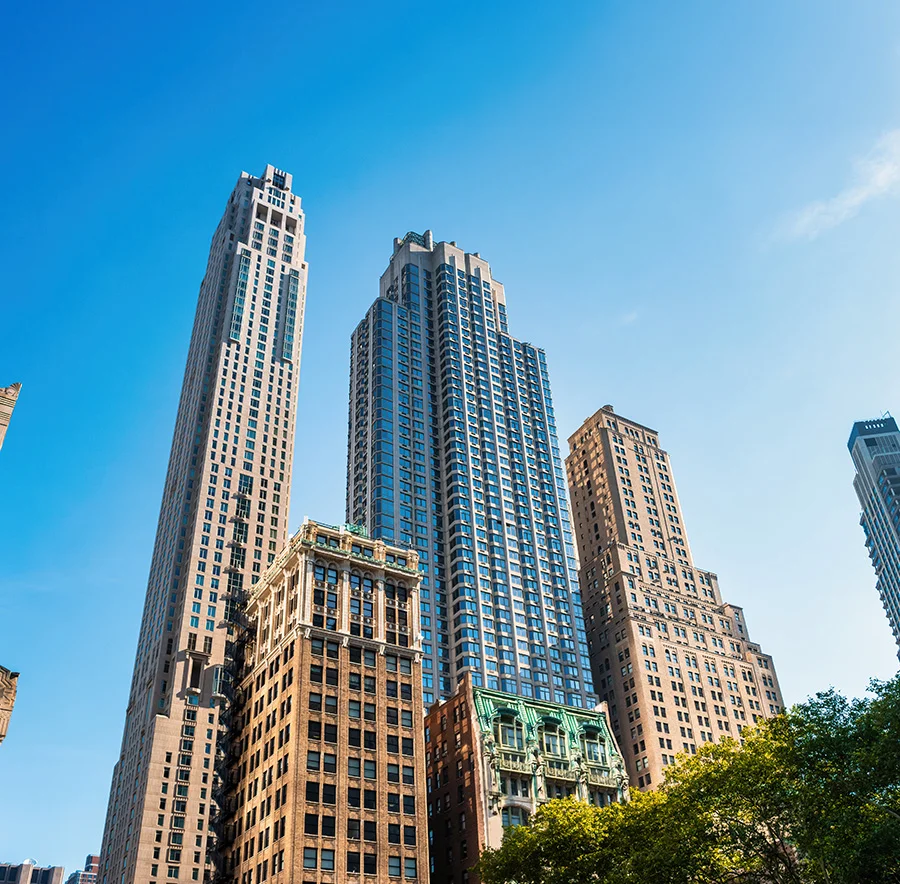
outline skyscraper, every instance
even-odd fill
[[[215,848],[209,826],[225,661],[236,633],[234,621],[246,588],[255,583],[287,539],[287,520],[306,279],[304,217],[289,174],[268,165],[260,178],[241,173],[216,230],[198,300],[151,565],[120,754],[113,775],[101,856],[101,880],[106,884],[203,879],[208,853]]]
[[[900,432],[894,419],[888,415],[879,419],[854,423],[848,445],[856,471],[854,486],[862,510],[860,522],[865,534],[865,544],[877,576],[876,585],[896,643],[900,649]]]
[[[728,736],[737,737],[745,726],[779,713],[784,706],[772,659],[750,640],[742,608],[722,601],[716,574],[694,567],[667,453],[660,448],[657,432],[617,414],[606,405],[570,436],[567,465],[595,684],[608,705],[614,732],[626,760],[632,785],[642,789],[660,784],[665,768],[679,752],[695,753],[698,746]]]
[[[421,882],[428,880],[428,846],[421,673],[416,618],[419,579],[415,552],[374,541],[355,532],[306,520],[249,596],[246,660],[237,677],[229,769],[229,794],[222,802],[225,828],[232,836],[223,847],[223,881],[251,884],[273,878],[282,882],[344,882],[358,880],[371,884],[386,884],[390,881]]]
[[[544,351],[512,337],[508,330],[505,291],[481,255],[463,252],[454,242],[434,242],[431,230],[422,235],[410,233],[394,242],[394,252],[380,282],[380,295],[352,335],[347,500],[347,520],[364,525],[372,536],[416,548],[420,556],[424,699],[427,704],[450,697],[460,676],[471,671],[473,685],[579,707],[594,703],[566,493]]]
[[[11,419],[14,408],[22,387],[22,383],[14,383],[6,387],[0,389],[0,449],[2,447],[6,432]]]

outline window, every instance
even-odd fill
[[[528,822],[528,811],[517,807],[508,807],[502,809],[502,825],[505,827],[523,825]]]
[[[389,856],[388,861],[388,873],[390,876],[399,877],[401,874],[401,858],[398,856]]]
[[[357,851],[347,851],[347,873],[360,873],[360,853]]]
[[[495,726],[495,737],[500,744],[507,747],[521,751],[524,750],[524,729],[522,723],[516,718],[512,716],[502,716],[498,720]]]
[[[406,857],[404,861],[404,874],[405,878],[414,880],[417,879],[417,861],[415,857]]]
[[[542,738],[543,750],[548,754],[556,756],[564,756],[566,751],[566,746],[565,733],[554,725],[548,725],[543,728]]]
[[[395,844],[401,844],[401,828],[400,824],[390,823],[388,826],[388,843]]]
[[[305,816],[305,820],[304,833],[310,835],[318,835],[318,822],[319,818],[317,814],[313,814],[307,813]]]
[[[317,848],[311,847],[305,847],[303,851],[303,867],[309,869],[315,869],[318,867],[317,858]]]
[[[320,866],[321,870],[334,870],[335,866],[334,861],[334,857],[335,851],[332,849],[321,849]]]
[[[360,840],[360,820],[358,819],[352,818],[347,820],[347,836],[348,840]]]

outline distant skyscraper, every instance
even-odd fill
[[[698,746],[727,736],[738,737],[743,727],[781,712],[783,704],[772,659],[750,640],[742,609],[721,600],[716,574],[694,567],[667,453],[659,448],[657,432],[614,413],[607,405],[590,418],[569,438],[568,472],[595,682],[602,699],[607,701],[615,735],[627,761],[632,785],[646,789],[662,782],[664,770],[678,752],[695,753]]]
[[[16,383],[4,388],[0,388],[0,449],[2,447],[5,436],[17,399],[22,387],[22,383]]]
[[[854,487],[862,509],[860,522],[865,533],[865,544],[877,576],[876,585],[896,643],[900,648],[900,432],[894,419],[888,416],[878,419],[854,423],[848,445],[856,471]]]
[[[88,855],[85,860],[84,869],[72,872],[66,880],[66,884],[96,884],[97,880],[99,865],[99,855]]]
[[[209,831],[224,664],[237,630],[233,622],[245,589],[255,582],[287,540],[289,494],[306,277],[304,217],[289,174],[268,165],[260,178],[241,173],[213,238],[194,322],[153,555],[120,756],[113,775],[101,857],[101,878],[104,884],[149,884],[174,880],[201,880],[216,841]]]
[[[352,335],[347,507],[348,520],[365,525],[372,536],[415,547],[421,556],[424,702],[447,699],[464,672],[472,672],[472,683],[535,699],[579,706],[594,704],[565,487],[544,351],[508,334],[505,291],[484,259],[446,242],[435,243],[430,230],[395,240],[393,255],[380,283],[380,295]]]

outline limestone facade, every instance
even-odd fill
[[[5,737],[8,731],[11,716],[16,697],[18,673],[0,666],[0,744]]]
[[[0,448],[2,448],[3,443],[11,418],[15,405],[22,387],[22,383],[14,383],[6,387],[0,388]]]
[[[632,786],[651,789],[662,781],[665,769],[680,752],[694,754],[703,743],[740,735],[743,728],[782,711],[783,702],[772,658],[751,640],[742,608],[722,601],[716,574],[694,566],[668,455],[660,446],[656,431],[616,414],[609,405],[588,419],[569,439],[570,453],[566,460],[594,680],[601,698],[607,702],[614,733],[626,760]]]
[[[219,829],[224,859],[219,880],[247,884],[270,880],[303,884],[386,884],[390,881],[425,882],[428,877],[428,846],[425,792],[418,556],[415,552],[370,539],[356,530],[306,521],[251,594],[247,607],[247,644],[241,653],[230,711],[230,739],[223,758],[225,788],[220,796]]]

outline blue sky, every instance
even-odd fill
[[[753,636],[773,654],[789,702],[830,685],[858,695],[870,677],[893,675],[898,663],[862,543],[846,441],[852,422],[900,407],[896,358],[900,262],[900,7],[890,3],[488,3],[290,4],[270,11],[242,4],[20,4],[7,10],[0,45],[3,183],[0,382],[25,384],[0,460],[0,663],[23,672],[9,738],[0,749],[0,861],[33,857],[73,869],[100,844],[110,774],[117,754],[151,550],[195,301],[212,232],[239,171],[260,172],[268,161],[291,171],[307,212],[309,280],[291,520],[343,518],[349,333],[374,297],[395,236],[426,228],[488,258],[507,291],[512,333],[546,348],[562,437],[604,403],[658,430],[672,460],[696,563],[718,573],[724,597],[744,606]]]

